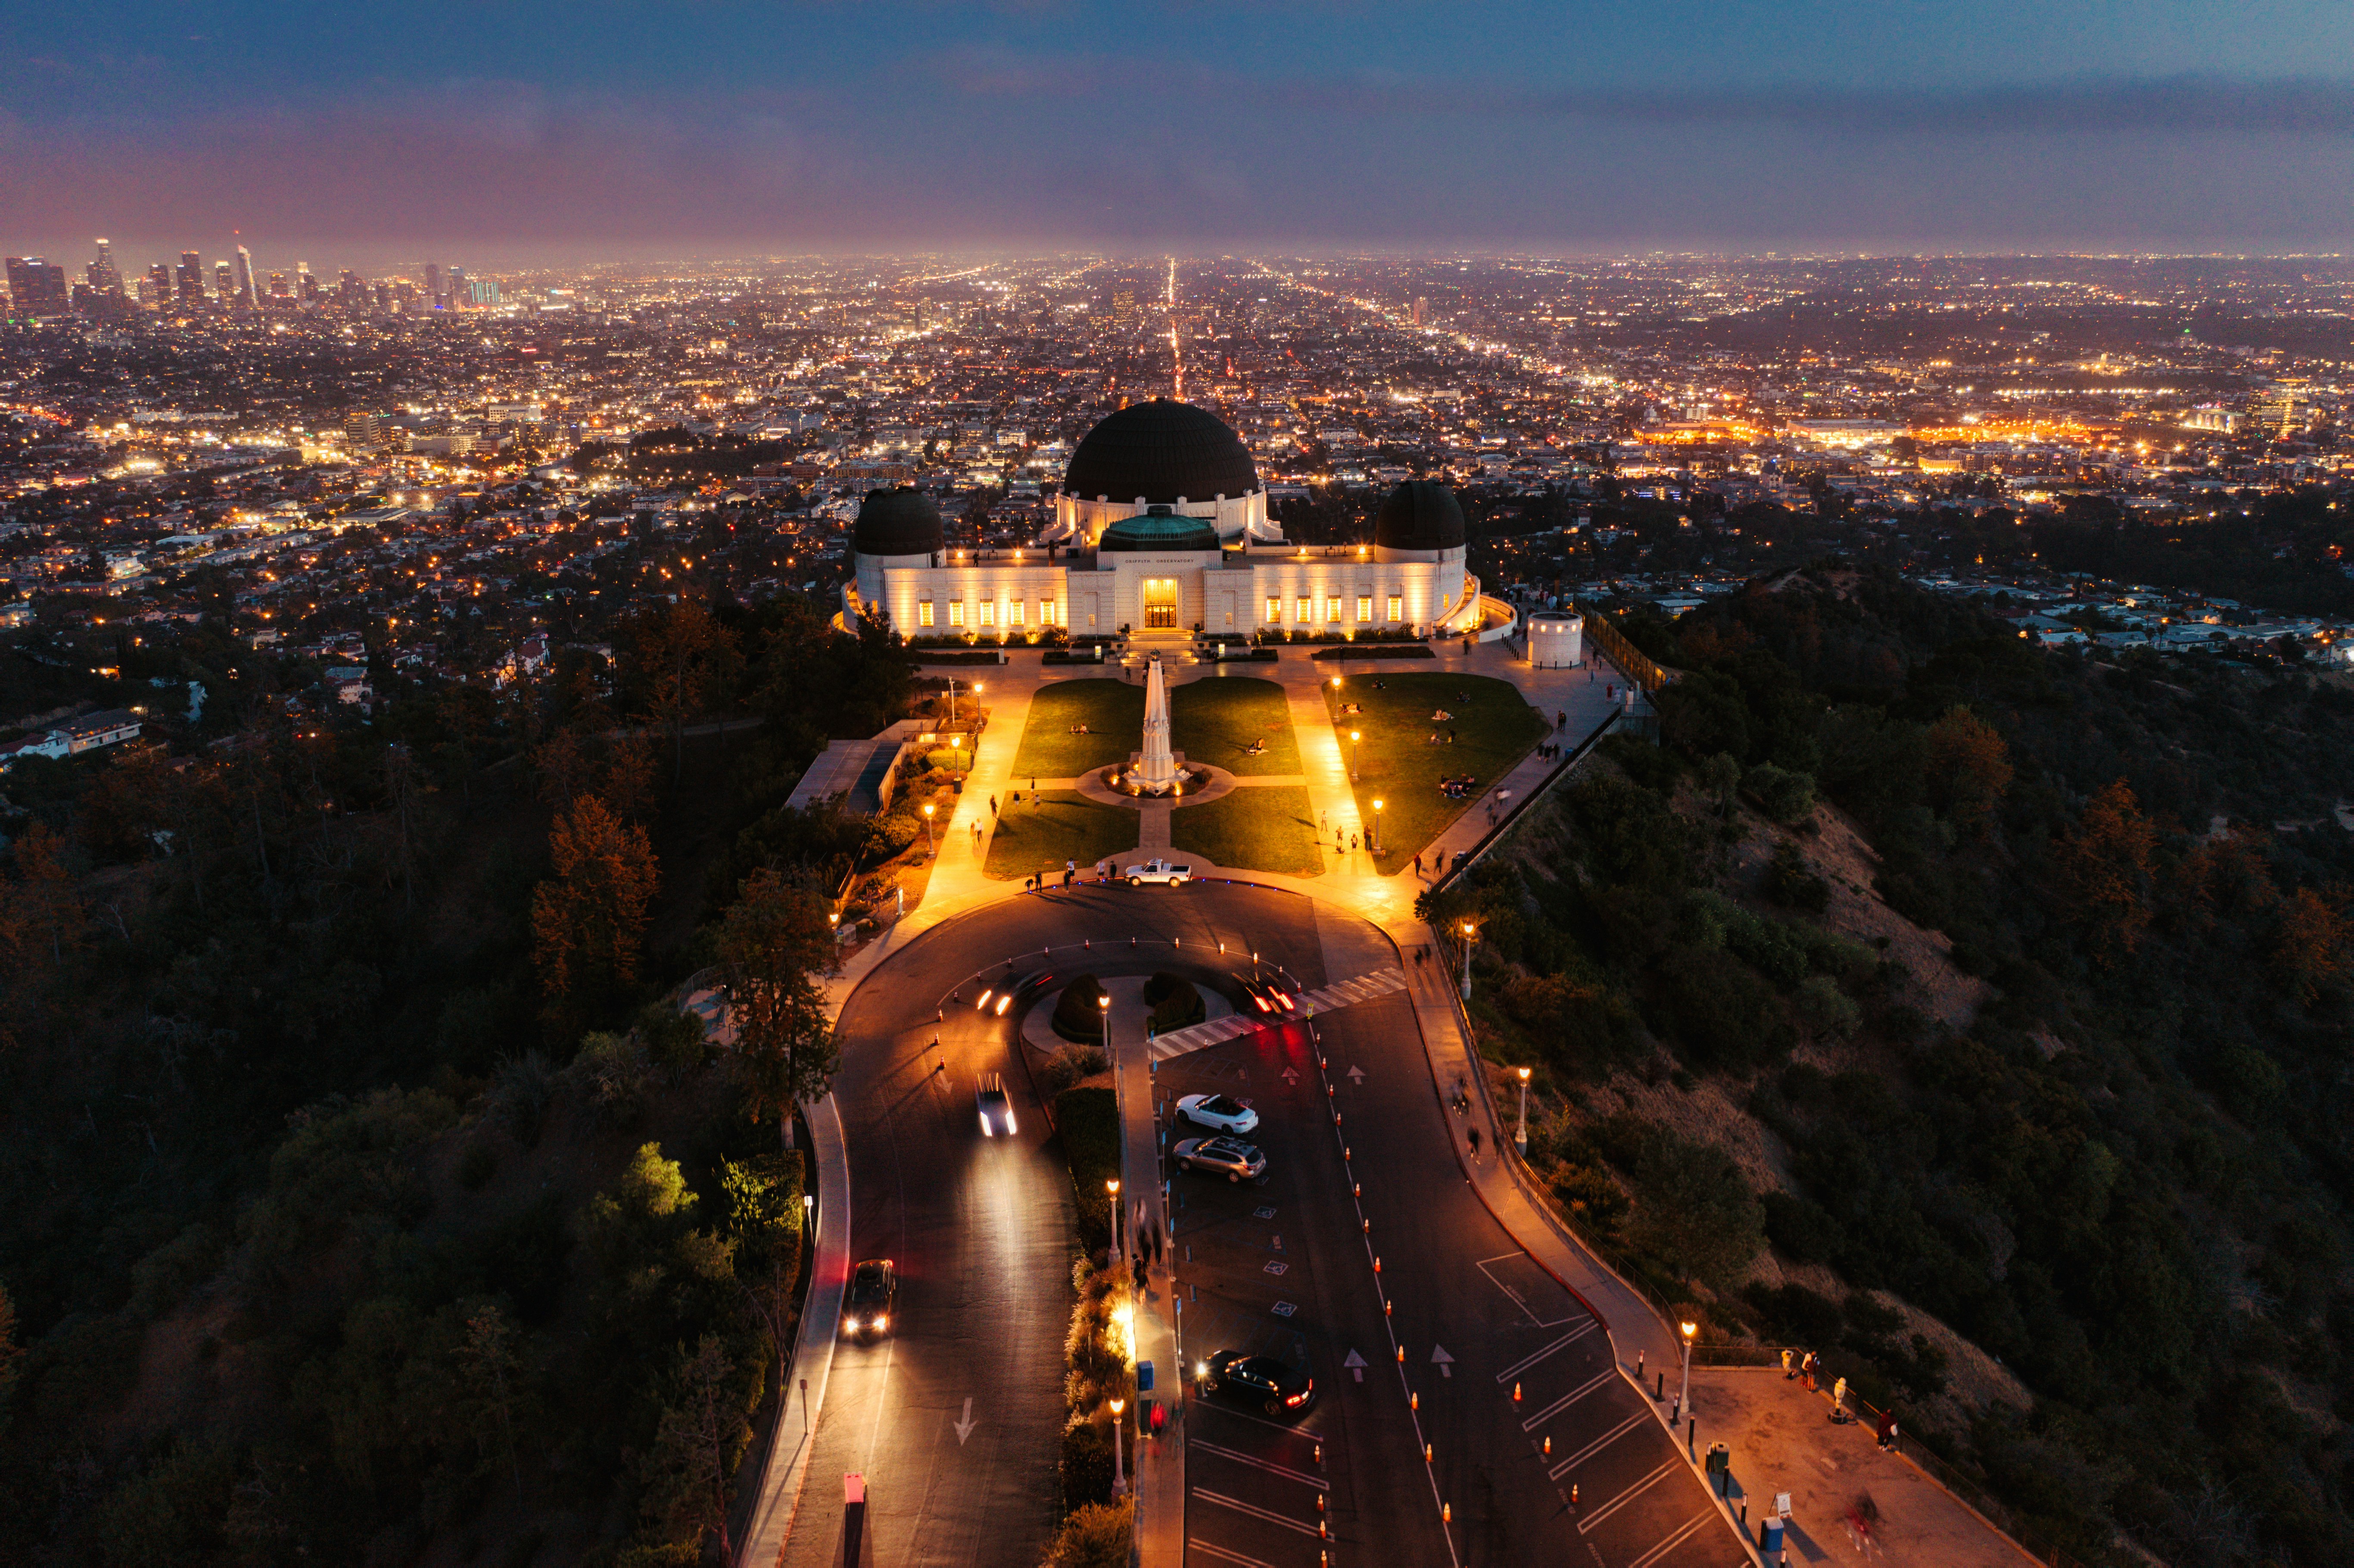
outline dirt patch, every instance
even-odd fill
[[[1872,888],[1881,862],[1850,818],[1833,806],[1818,804],[1813,816],[1814,833],[1783,831],[1744,809],[1737,817],[1745,835],[1732,852],[1739,883],[1755,886],[1779,842],[1794,843],[1808,869],[1829,886],[1829,901],[1819,922],[1825,929],[1875,948],[1885,957],[1903,965],[1912,976],[1906,999],[1922,1012],[1958,1029],[1967,1029],[1990,993],[1985,982],[1958,969],[1952,961],[1950,940],[1942,933],[1920,927],[1889,906]]]

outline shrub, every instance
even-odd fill
[[[610,1126],[626,1126],[636,1118],[654,1082],[653,1067],[644,1049],[634,1037],[600,1032],[588,1034],[563,1077],[578,1087],[596,1108],[599,1121]]]
[[[1783,768],[1772,763],[1761,763],[1748,770],[1744,779],[1744,789],[1757,800],[1763,812],[1775,821],[1787,825],[1802,821],[1811,813],[1815,803],[1815,780],[1810,773]]]
[[[1109,1427],[1085,1421],[1066,1427],[1062,1438],[1060,1473],[1066,1510],[1075,1515],[1107,1503],[1111,1496],[1113,1470]]]
[[[1055,1121],[1071,1174],[1082,1245],[1091,1256],[1108,1250],[1110,1243],[1110,1199],[1104,1187],[1105,1180],[1119,1176],[1120,1164],[1119,1128],[1115,1096],[1109,1087],[1073,1087],[1055,1096]]]
[[[1678,1037],[1697,1060],[1711,1065],[1736,1066],[1779,1054],[1794,1044],[1792,1029],[1771,989],[1741,961],[1721,949],[1689,948],[1672,954],[1659,968],[1667,991],[1667,1011]]]
[[[1098,1001],[1106,993],[1093,974],[1080,974],[1065,987],[1050,1022],[1055,1033],[1067,1041],[1101,1044],[1104,1033],[1104,1014]]]
[[[1764,1245],[1764,1215],[1757,1198],[1729,1155],[1717,1146],[1690,1140],[1664,1127],[1650,1127],[1643,1133],[1631,1171],[1638,1203],[1630,1235],[1637,1244],[1692,1277],[1720,1287],[1730,1284]]]
[[[1143,1000],[1151,1007],[1150,1026],[1158,1033],[1200,1022],[1206,1014],[1205,1003],[1194,983],[1180,976],[1161,970],[1150,977],[1143,990]]]
[[[536,1144],[546,1108],[552,1098],[557,1079],[557,1072],[545,1055],[535,1049],[501,1059],[496,1068],[487,1107],[489,1118],[527,1147]]]
[[[1855,1002],[1845,995],[1828,975],[1815,975],[1804,980],[1798,988],[1797,1004],[1800,1018],[1816,1035],[1844,1040],[1852,1036],[1861,1024],[1861,1011]]]
[[[1554,1197],[1575,1220],[1603,1235],[1615,1234],[1629,1206],[1625,1191],[1608,1171],[1596,1165],[1570,1163],[1558,1168],[1548,1183]]]
[[[1762,892],[1773,903],[1819,915],[1829,906],[1829,884],[1810,870],[1796,844],[1785,839],[1776,845],[1763,878]]]
[[[1127,1499],[1110,1503],[1092,1503],[1075,1509],[1060,1529],[1050,1548],[1047,1568],[1126,1568],[1131,1552],[1132,1504]]]
[[[1063,1046],[1049,1059],[1044,1070],[1050,1095],[1058,1095],[1083,1080],[1105,1070],[1108,1065],[1108,1058],[1099,1044],[1074,1043]]]

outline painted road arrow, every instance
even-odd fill
[[[1365,1075],[1361,1067],[1352,1065],[1347,1075],[1357,1086],[1361,1086]]]
[[[1344,1367],[1352,1371],[1354,1381],[1362,1383],[1363,1377],[1363,1370],[1368,1364],[1357,1351],[1352,1349],[1344,1361]]]
[[[971,1412],[972,1400],[970,1395],[963,1400],[963,1419],[951,1425],[958,1435],[960,1446],[964,1446],[975,1425]]]
[[[1287,1067],[1282,1075],[1283,1078],[1288,1083],[1297,1084],[1299,1075],[1294,1068]]]
[[[1440,1368],[1442,1377],[1451,1377],[1451,1367],[1455,1359],[1440,1346],[1435,1345],[1430,1359],[1431,1362]]]

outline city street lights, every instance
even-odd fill
[[[1688,1420],[1689,1394],[1689,1374],[1692,1344],[1698,1325],[1689,1320],[1680,1323],[1682,1344],[1682,1364],[1680,1394],[1675,1412],[1678,1420]]]
[[[922,809],[927,835],[928,857],[937,853],[932,831],[932,821],[936,808],[933,803],[926,803]]]
[[[1351,733],[1352,747],[1350,774],[1352,781],[1355,781],[1359,776],[1358,761],[1362,736],[1360,731],[1352,729]]]
[[[1528,1145],[1526,1120],[1526,1109],[1528,1087],[1532,1075],[1530,1067],[1522,1066],[1518,1071],[1520,1093],[1518,1128],[1516,1135],[1517,1151],[1525,1160]]]
[[[1113,1398],[1108,1402],[1113,1414],[1112,1431],[1115,1464],[1115,1497],[1123,1495],[1125,1491],[1124,1466],[1121,1453],[1122,1416],[1126,1403],[1124,1399]]]
[[[1121,1245],[1121,1218],[1119,1206],[1119,1181],[1116,1177],[1106,1181],[1107,1191],[1110,1200],[1112,1244],[1115,1261],[1124,1261],[1124,1249]]]
[[[804,1213],[804,1224],[805,1233],[813,1227],[813,1213],[815,1199],[814,1194],[804,1193],[802,1202]]]
[[[1477,929],[1473,923],[1467,921],[1461,925],[1461,933],[1464,939],[1464,953],[1461,980],[1461,995],[1467,1001],[1471,997],[1471,972],[1472,952],[1477,938]]]
[[[1384,801],[1377,797],[1373,802],[1374,810],[1373,833],[1372,851],[1376,856],[1382,853],[1380,832]]]

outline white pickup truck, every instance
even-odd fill
[[[1126,868],[1125,877],[1131,885],[1152,884],[1171,885],[1190,882],[1193,874],[1190,864],[1175,864],[1159,857]]]

